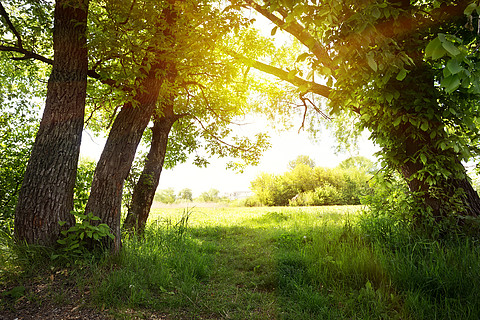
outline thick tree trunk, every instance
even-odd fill
[[[124,225],[124,229],[129,230],[134,230],[138,233],[143,233],[159,181],[163,166],[168,142],[168,136],[172,126],[179,117],[173,114],[173,108],[164,109],[164,115],[160,117],[155,117],[154,121],[154,125],[152,129],[152,140],[151,145],[144,168],[134,189],[130,207]]]
[[[134,107],[131,102],[125,103],[114,122],[103,151],[95,170],[90,194],[85,211],[101,218],[101,222],[108,225],[115,237],[114,243],[111,244],[113,252],[119,252],[121,245],[120,227],[122,194],[124,182],[129,172],[134,159],[137,147],[154,111],[163,80],[156,78],[157,70],[162,69],[160,65],[155,65],[143,80],[141,86],[144,90],[138,90],[138,94],[133,99],[139,103]]]
[[[150,64],[149,68],[143,68],[149,70],[140,80],[140,84],[133,99],[137,103],[134,107],[130,101],[124,105],[114,121],[105,146],[95,171],[90,194],[85,211],[101,218],[101,222],[108,225],[115,237],[114,241],[106,243],[113,253],[118,253],[121,248],[121,231],[120,233],[122,195],[124,182],[130,170],[135,156],[136,150],[144,131],[154,112],[157,102],[160,90],[165,79],[169,79],[169,74],[173,65],[167,56],[172,55],[169,52],[152,48],[151,51],[158,53],[155,62]],[[164,9],[163,16],[167,27],[162,31],[165,38],[165,44],[172,49],[175,43],[174,30],[177,14],[173,6],[175,0],[169,0],[170,6]],[[150,61],[144,61],[146,67]]]
[[[407,161],[400,167],[400,171],[407,183],[411,191],[420,193],[423,202],[427,207],[431,209],[435,220],[440,222],[447,216],[455,212],[463,216],[480,217],[480,198],[477,192],[473,188],[471,184],[467,178],[466,173],[462,165],[458,160],[453,162],[453,166],[448,169],[465,178],[449,178],[442,181],[437,179],[437,183],[434,185],[429,184],[425,181],[414,177],[415,174],[424,169],[424,165],[419,160],[415,161]],[[407,148],[407,153],[410,154],[410,159],[414,158],[415,153],[420,151],[422,144],[415,141],[409,141]],[[457,155],[453,154],[446,155],[439,150],[432,148],[428,151],[436,151],[435,157],[447,157],[450,159],[457,159]],[[463,207],[459,209],[455,207],[455,203],[451,200],[458,200]],[[431,146],[435,145],[435,141],[428,139],[428,144]],[[458,224],[463,224],[463,220],[458,220]]]
[[[86,38],[86,27],[88,7],[88,0],[58,0],[55,5],[53,42],[54,50],[54,62],[49,80],[44,113],[28,163],[16,208],[15,223],[15,236],[18,240],[45,245],[51,245],[55,242],[61,230],[58,221],[67,221],[65,228],[73,224],[74,220],[70,212],[73,208],[73,190],[74,186],[83,127],[88,68]]]
[[[402,113],[410,119],[416,119],[428,124],[429,130],[425,131],[408,121],[400,126],[393,137],[396,148],[392,150],[399,165],[399,170],[412,192],[417,192],[424,206],[432,211],[435,220],[439,222],[446,218],[451,218],[456,213],[458,217],[463,216],[480,217],[480,198],[471,185],[467,178],[465,169],[459,160],[459,155],[451,149],[443,150],[439,148],[439,142],[447,140],[448,136],[440,121],[434,116],[428,116],[428,110],[437,108],[437,113],[442,114],[442,106],[438,106],[432,71],[420,61],[416,61],[416,66],[405,80],[397,83],[393,86],[403,94],[398,102],[401,106]],[[438,166],[442,166],[449,173],[449,177],[443,178],[437,174]],[[426,163],[422,163],[420,155],[425,155]],[[435,135],[431,135],[431,130],[435,130]],[[427,169],[432,163],[436,165]],[[417,110],[424,110],[421,118],[422,113]],[[462,224],[461,218],[458,222]],[[459,208],[459,203],[463,208]]]

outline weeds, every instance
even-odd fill
[[[147,227],[142,238],[127,234],[121,255],[99,260],[71,267],[67,274],[73,275],[77,286],[90,288],[92,301],[100,307],[116,310],[118,317],[127,317],[121,310],[132,309],[144,314],[160,312],[176,319],[211,318],[222,319],[480,319],[480,279],[476,273],[480,268],[480,249],[478,241],[463,237],[454,238],[441,242],[423,238],[409,231],[406,225],[392,217],[374,217],[362,214],[353,207],[332,207],[328,208],[242,208],[190,210],[152,213],[154,220]],[[26,269],[33,260],[40,266],[41,257],[48,257],[52,253],[29,247],[19,247],[8,260],[10,265]],[[6,299],[15,299],[19,295],[27,295],[32,299],[36,299],[25,284],[17,283],[1,294]],[[43,259],[44,268],[52,268],[52,261]],[[67,297],[59,293],[53,298],[63,302]],[[9,247],[4,240],[2,248]]]

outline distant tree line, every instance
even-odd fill
[[[200,194],[198,198],[193,199],[193,194],[191,189],[187,188],[182,189],[178,194],[175,194],[175,190],[172,188],[168,188],[166,189],[162,189],[156,192],[154,200],[160,202],[169,204],[177,202],[186,202],[190,201],[205,202],[217,202],[223,200],[220,196],[220,191],[216,189],[211,189]]]
[[[373,162],[363,157],[355,157],[348,159],[343,162],[336,168],[330,168],[316,167],[314,162],[308,156],[300,156],[295,160],[290,162],[290,171],[280,175],[265,173],[260,174],[251,184],[251,188],[255,195],[253,201],[261,205],[272,206],[310,206],[333,205],[353,205],[360,204],[360,197],[367,191],[368,185],[368,181],[371,177],[374,170],[374,166]]]

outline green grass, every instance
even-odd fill
[[[90,286],[93,301],[98,307],[114,310],[118,318],[129,318],[130,310],[146,316],[156,312],[169,315],[171,319],[416,319],[480,319],[480,243],[470,239],[453,239],[441,243],[412,236],[392,221],[373,221],[368,218],[361,219],[359,207],[334,207],[278,208],[205,208],[183,211],[179,209],[160,209],[153,211],[144,238],[132,237],[125,239],[122,254],[88,265],[88,279],[78,270],[77,285]]]

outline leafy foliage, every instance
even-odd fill
[[[27,105],[22,105],[20,101],[18,109],[6,109],[0,108],[0,209],[0,230],[10,232],[13,227],[13,222],[15,207],[17,200],[18,192],[21,186],[25,169],[27,164],[31,148],[34,141],[34,136],[38,127],[38,122],[34,110],[29,110]]]
[[[292,170],[282,175],[276,175],[263,173],[251,182],[251,189],[255,192],[255,196],[262,204],[270,206],[283,206],[287,205],[302,206],[336,205],[345,204],[360,204],[360,196],[368,190],[367,181],[371,176],[367,173],[359,169],[355,168],[344,169],[339,167],[332,169],[317,167],[313,168],[306,164],[300,163],[295,166]]]
[[[170,204],[175,202],[176,198],[175,192],[173,188],[166,188],[168,189],[163,189],[159,191],[155,194],[155,196],[154,200],[160,202]]]
[[[289,162],[288,167],[293,170],[297,165],[302,164],[306,165],[312,168],[316,167],[315,166],[315,164],[314,160],[309,157],[304,155],[301,155],[296,158],[296,159]]]
[[[186,200],[191,201],[193,201],[193,195],[192,190],[188,188],[183,188],[178,194],[178,199]]]
[[[114,236],[110,231],[109,225],[103,224],[95,224],[94,221],[100,221],[101,219],[93,215],[92,213],[84,214],[72,212],[78,222],[67,230],[62,231],[63,238],[56,241],[60,245],[60,249],[52,257],[54,260],[59,258],[68,260],[91,254],[96,250],[103,248],[103,241],[108,237],[114,240]],[[61,226],[66,222],[60,222]]]
[[[220,200],[219,191],[219,190],[213,188],[203,193],[199,196],[199,199],[204,202],[214,202]]]
[[[299,1],[271,1],[240,0],[231,2],[235,5],[252,7],[301,44],[305,52],[299,52],[297,60],[287,66],[263,65],[259,62],[250,60],[251,65],[297,87],[300,99],[310,93],[329,98],[329,114],[335,117],[340,137],[345,141],[367,129],[371,132],[371,139],[382,148],[380,155],[384,165],[396,170],[403,176],[418,204],[438,218],[442,216],[451,223],[449,214],[478,216],[479,212],[474,209],[480,201],[477,195],[472,192],[461,161],[467,161],[479,156],[478,139],[479,108],[478,89],[478,35],[476,23],[478,16],[477,4],[472,1],[403,1],[391,3],[382,0],[372,1],[358,1],[346,0],[325,2]],[[345,123],[346,119],[354,124],[353,129]]]
[[[77,171],[76,181],[74,189],[74,211],[78,213],[84,212],[85,207],[87,203],[95,169],[96,163],[90,159],[81,158],[79,161]]]

